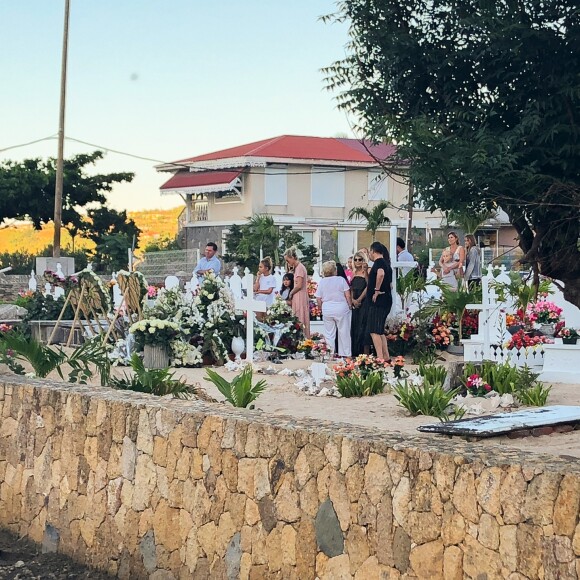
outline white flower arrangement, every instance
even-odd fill
[[[181,326],[173,321],[151,318],[139,321],[133,324],[129,329],[130,333],[134,334],[137,344],[142,347],[144,344],[155,345],[162,345],[169,346],[171,341],[181,334]]]
[[[170,358],[173,366],[192,367],[201,365],[203,360],[201,349],[183,340],[174,340],[171,344]]]

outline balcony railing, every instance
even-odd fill
[[[191,217],[190,222],[204,221],[208,221],[208,202],[194,202],[192,206]]]

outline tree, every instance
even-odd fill
[[[95,269],[101,271],[110,269],[114,270],[127,267],[129,249],[138,246],[140,230],[132,219],[127,218],[127,211],[117,211],[104,206],[97,208],[88,209],[87,218],[83,223],[83,236],[91,240],[95,243],[94,261]]]
[[[355,218],[362,218],[366,220],[365,230],[370,231],[374,242],[376,233],[379,228],[390,223],[390,219],[383,213],[389,206],[388,202],[382,201],[370,209],[363,207],[355,207],[350,210],[348,217],[349,220]]]
[[[271,216],[258,214],[248,218],[248,222],[243,225],[232,225],[226,237],[227,252],[223,257],[226,262],[234,262],[242,268],[248,267],[253,273],[258,269],[260,249],[264,257],[270,256],[275,265],[281,265],[283,252],[289,247],[296,246],[303,254],[302,261],[311,274],[317,255],[317,250],[314,246],[304,244],[304,238],[288,226],[277,226]]]
[[[7,161],[0,163],[0,223],[7,219],[30,220],[36,229],[40,229],[43,223],[51,221],[54,216],[54,202],[56,171],[56,159],[50,158],[45,161],[38,159],[28,159],[21,162]],[[64,161],[63,174],[63,202],[62,221],[63,225],[78,229],[84,218],[79,210],[95,203],[102,205],[106,203],[105,193],[111,191],[116,183],[129,182],[134,178],[134,173],[120,173],[87,175],[87,166],[93,165],[104,156],[102,151],[96,151],[92,153],[76,155]]]
[[[421,0],[343,0],[337,12],[326,20],[349,20],[351,41],[346,58],[326,69],[329,88],[341,91],[339,105],[357,114],[362,132],[373,140],[397,142],[398,160],[409,163],[409,178],[417,196],[427,209],[471,211],[503,209],[518,232],[525,263],[545,275],[562,281],[565,298],[580,307],[580,253],[577,246],[580,229],[580,22],[577,3],[569,0],[496,0],[436,0],[428,3]]]

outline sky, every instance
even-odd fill
[[[71,0],[65,135],[97,146],[167,162],[284,134],[323,136],[352,135],[352,120],[336,107],[335,95],[324,88],[324,76],[320,69],[344,57],[348,31],[345,24],[324,24],[318,17],[336,11],[334,0],[92,0]],[[0,0],[0,150],[57,134],[65,0]],[[155,172],[155,163],[109,152],[95,170],[102,173],[128,171],[136,173],[133,183],[118,185],[108,197],[112,208],[134,210],[175,207],[183,203],[178,195],[159,195],[159,187],[171,174]],[[0,160],[57,156],[57,138],[0,152]],[[68,139],[65,143],[65,157],[97,149]]]

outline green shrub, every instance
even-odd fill
[[[441,418],[448,415],[447,408],[459,390],[445,390],[440,383],[432,384],[424,378],[423,385],[418,386],[409,384],[408,380],[400,381],[393,388],[393,393],[399,404],[405,408],[413,415],[423,415]]]
[[[72,383],[86,384],[94,374],[94,367],[99,373],[102,385],[107,384],[110,374],[110,362],[107,355],[106,347],[102,346],[99,337],[87,341],[79,348],[69,354],[59,347],[53,347],[42,344],[33,339],[28,338],[19,332],[14,331],[5,334],[0,341],[0,362],[5,363],[15,374],[25,374],[25,369],[18,361],[25,361],[30,364],[36,377],[43,378],[55,370],[64,381],[63,364],[71,367],[67,380]]]
[[[441,365],[427,364],[423,363],[419,363],[418,372],[425,380],[431,384],[438,384],[443,385],[445,381],[447,375],[447,371],[445,367]]]
[[[382,373],[372,372],[365,377],[363,377],[355,372],[347,376],[337,376],[337,389],[342,396],[347,398],[351,397],[372,396],[381,393],[384,389]]]
[[[113,388],[121,390],[129,390],[161,396],[171,395],[177,398],[188,398],[192,396],[196,393],[195,387],[182,380],[176,380],[173,373],[167,368],[159,369],[149,369],[145,368],[141,359],[135,352],[131,357],[130,365],[135,374],[128,376],[125,372],[123,377],[111,377],[109,383]]]
[[[553,386],[545,387],[539,381],[535,385],[529,388],[521,390],[516,393],[516,397],[521,404],[532,406],[536,406],[540,407],[546,405],[547,400]]]
[[[468,377],[473,374],[477,374],[482,378],[484,382],[490,385],[492,389],[501,395],[506,394],[514,394],[518,389],[518,384],[520,371],[514,366],[506,362],[502,363],[498,363],[487,360],[479,364],[468,363],[464,366],[464,370],[462,380],[463,384],[466,385]]]
[[[206,378],[214,384],[229,403],[236,407],[244,408],[248,407],[253,408],[252,404],[257,398],[266,388],[266,381],[262,380],[252,386],[253,373],[252,368],[249,364],[243,370],[240,374],[235,377],[231,382],[226,380],[216,372],[210,369],[206,369],[207,376]]]

